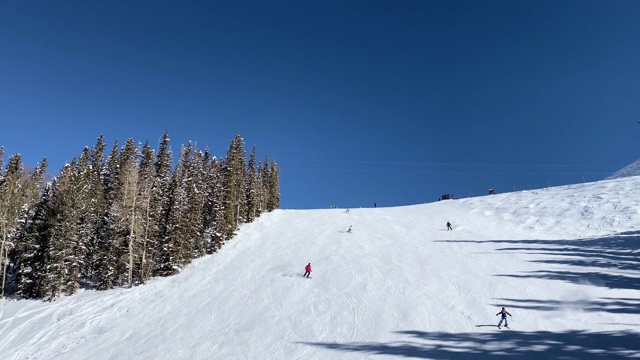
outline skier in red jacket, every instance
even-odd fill
[[[502,307],[501,311],[499,311],[496,315],[496,316],[501,315],[501,319],[498,325],[496,326],[501,329],[501,325],[504,320],[505,326],[506,327],[508,328],[507,317],[507,315],[512,316],[509,312],[506,311],[504,307]]]
[[[311,268],[311,264],[309,263],[308,263],[305,268],[305,274],[302,276],[304,277],[306,276],[308,278],[312,270]]]

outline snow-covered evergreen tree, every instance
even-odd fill
[[[247,208],[246,221],[251,222],[260,215],[260,198],[262,190],[262,183],[259,174],[257,159],[257,151],[255,146],[254,146],[251,153],[247,171],[246,198]]]
[[[271,165],[269,172],[268,189],[267,211],[272,211],[280,207],[279,177],[279,169],[275,161],[276,160],[272,160]]]
[[[190,142],[187,146],[182,148],[180,160],[172,178],[171,194],[172,204],[167,223],[168,252],[165,256],[169,261],[164,271],[177,272],[192,260],[196,254],[197,244],[202,240],[204,233],[202,225],[203,196],[204,190],[200,180],[202,176],[203,160],[202,153],[194,150],[194,144]]]
[[[1,295],[4,299],[7,272],[9,268],[9,254],[13,247],[12,239],[19,226],[19,215],[23,205],[22,182],[24,170],[19,153],[10,157],[4,172],[0,178],[0,260],[1,284]]]
[[[217,224],[222,215],[221,207],[223,191],[221,168],[220,164],[216,158],[212,158],[207,165],[207,170],[205,182],[205,200],[203,212],[203,225],[207,240],[207,253],[211,254],[220,249],[224,240],[221,233],[218,232]]]
[[[4,293],[7,278],[20,297],[55,297],[76,292],[82,281],[103,289],[146,282],[153,275],[165,276],[178,272],[194,258],[215,252],[231,237],[242,223],[252,221],[264,211],[269,211],[279,206],[278,169],[274,161],[257,164],[255,145],[247,164],[244,141],[238,132],[231,142],[225,158],[212,157],[208,147],[203,153],[191,142],[183,146],[177,167],[172,172],[172,153],[169,146],[169,136],[166,130],[156,156],[148,141],[142,149],[130,138],[121,149],[117,140],[105,162],[105,141],[101,134],[93,149],[84,148],[80,156],[64,166],[59,175],[42,190],[46,164],[46,159],[29,174],[25,174],[19,155],[10,157],[6,170],[2,172],[3,156],[0,148],[0,263]]]
[[[146,282],[153,274],[160,275],[160,269],[163,269],[164,251],[167,247],[166,229],[170,206],[171,180],[172,154],[169,144],[169,132],[165,131],[156,157],[155,166],[155,175],[149,201],[150,211],[149,238],[152,239],[153,247],[149,249],[149,253],[145,255],[145,263],[147,266],[143,267],[142,282]]]
[[[118,141],[116,140],[110,154],[107,158],[105,167],[102,174],[104,194],[104,222],[96,246],[95,279],[98,289],[103,290],[113,288],[116,284],[117,273],[116,272],[117,255],[113,232],[114,224],[117,223],[117,217],[112,211],[112,207],[116,194],[118,170]]]
[[[260,191],[258,198],[258,208],[261,213],[266,211],[267,207],[268,192],[269,174],[269,160],[267,155],[264,161],[259,164],[258,169],[258,175],[260,179],[260,187],[259,191]]]
[[[165,130],[156,159],[155,167],[156,171],[154,185],[152,189],[151,206],[152,219],[151,220],[150,237],[155,239],[155,248],[150,260],[153,274],[163,276],[172,273],[171,266],[169,262],[169,243],[167,235],[167,225],[171,204],[172,152],[170,148],[170,139],[167,131]]]
[[[21,214],[19,221],[19,227],[16,232],[13,241],[15,245],[10,257],[13,265],[14,281],[15,290],[19,292],[21,286],[30,281],[37,281],[36,275],[41,271],[43,262],[43,245],[38,234],[41,230],[44,221],[43,212],[40,205],[41,201],[45,198],[42,190],[44,182],[44,178],[47,168],[47,161],[45,157],[29,175],[26,179],[23,179],[22,193],[23,197]],[[37,296],[34,294],[22,296],[32,297]]]
[[[60,296],[64,293],[71,294],[75,293],[79,286],[79,281],[87,250],[84,239],[81,235],[81,230],[83,206],[81,179],[78,171],[79,167],[78,161],[74,158],[71,164],[66,164],[59,176],[53,184],[50,206],[51,212],[49,227],[50,242],[48,252],[49,260],[45,267],[44,285],[47,295],[52,299]]]
[[[50,233],[49,228],[50,224],[48,220],[51,215],[49,204],[52,186],[49,183],[45,188],[38,202],[34,207],[32,216],[27,219],[21,232],[22,241],[19,241],[17,246],[18,250],[16,261],[15,282],[16,294],[23,297],[28,298],[44,297],[43,281],[45,274],[44,270],[48,260]]]
[[[90,152],[90,171],[84,174],[85,178],[85,185],[87,188],[88,194],[87,198],[88,202],[85,217],[86,226],[90,228],[86,236],[87,255],[83,272],[83,276],[89,283],[95,283],[96,279],[97,263],[97,257],[99,253],[99,242],[106,237],[106,225],[105,221],[106,207],[106,202],[104,188],[104,176],[105,164],[104,164],[106,144],[103,135],[100,135],[94,147]]]
[[[222,177],[223,191],[221,205],[220,209],[221,215],[217,224],[217,233],[221,234],[222,242],[230,239],[238,228],[240,223],[245,222],[246,206],[246,153],[243,140],[238,132],[235,138],[231,141],[229,149],[226,157],[222,163]]]
[[[208,157],[202,151],[195,149],[188,171],[189,175],[186,183],[188,203],[186,221],[189,227],[189,232],[188,236],[192,237],[194,244],[192,256],[195,258],[204,256],[207,252],[207,239],[206,239],[203,219],[204,215],[206,190],[205,182]]]

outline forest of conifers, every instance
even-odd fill
[[[215,252],[234,235],[240,224],[253,221],[264,212],[274,210],[280,206],[278,165],[267,157],[261,163],[257,160],[255,146],[248,159],[243,140],[239,133],[231,142],[225,158],[215,158],[208,150],[200,151],[191,143],[181,146],[180,156],[175,167],[167,131],[156,152],[147,142],[142,145],[129,138],[122,146],[116,142],[107,156],[105,139],[101,135],[93,148],[86,148],[48,182],[46,157],[32,170],[26,171],[19,154],[10,156],[3,172],[4,153],[0,147],[0,263],[2,296],[9,294],[16,297],[54,299],[65,294],[73,294],[81,287],[103,290],[124,286],[143,284],[153,276],[167,276],[177,273],[194,259]]]

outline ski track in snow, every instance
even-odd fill
[[[308,210],[277,210],[244,227],[218,254],[196,260],[179,275],[151,280],[147,285],[101,292],[86,291],[52,302],[5,299],[0,308],[0,353],[3,359],[330,359],[395,358],[488,359],[501,354],[529,358],[551,358],[551,354],[590,359],[631,359],[640,353],[638,341],[607,343],[640,332],[640,278],[638,274],[640,237],[640,176],[585,184],[392,208]],[[513,316],[509,321],[510,329],[497,329],[497,311],[504,305]],[[303,267],[311,261],[313,279],[302,279]],[[446,231],[446,221],[452,222],[453,231]]]

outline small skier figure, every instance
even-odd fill
[[[349,213],[350,209],[348,207],[345,212],[345,213]]]
[[[309,262],[305,267],[305,272],[303,276],[304,277],[310,278],[309,277],[309,276],[312,270],[311,269],[311,265]]]
[[[501,311],[496,314],[496,316],[501,315],[501,319],[497,326],[500,330],[503,320],[506,328],[507,327],[508,329],[507,315],[512,316],[509,312],[506,311],[504,307],[502,307]]]
[[[352,227],[350,224],[348,231],[347,229],[347,233],[351,233],[352,231]]]
[[[452,230],[453,230],[452,227],[451,223],[449,222],[448,221],[446,225],[447,227],[447,231]]]

